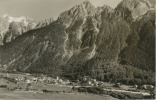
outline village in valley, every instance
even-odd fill
[[[154,93],[154,86],[150,85],[136,85],[132,86],[124,85],[120,83],[116,83],[116,84],[107,82],[97,81],[96,79],[86,76],[78,80],[70,80],[56,76],[55,77],[44,75],[35,75],[27,73],[9,73],[4,72],[0,73],[0,92],[2,88],[4,93],[4,88],[6,91],[17,93],[29,93],[38,95],[41,94],[53,94],[57,93],[73,94],[86,94],[102,95],[106,95],[110,96],[114,98],[118,98],[122,96],[124,98],[128,98],[126,97],[132,98],[134,97],[138,99],[145,98],[154,98],[155,94]],[[7,93],[5,95],[9,93],[7,92]]]

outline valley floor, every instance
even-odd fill
[[[102,96],[90,94],[80,93],[42,93],[30,92],[14,91],[10,91],[2,89],[0,89],[0,100],[5,100],[3,99],[10,100],[8,99],[12,100],[23,99],[21,100],[27,99],[31,100],[32,99],[38,99],[42,100],[46,99],[47,100],[47,99],[52,100],[118,100],[114,98],[106,95],[107,96]]]
[[[117,100],[117,99],[111,96],[103,94],[94,94],[86,92],[81,92],[75,91],[71,88],[74,86],[76,88],[83,87],[79,85],[73,85],[73,83],[68,81],[69,80],[58,80],[57,78],[53,78],[42,76],[42,78],[41,78],[38,77],[38,80],[32,82],[31,78],[35,80],[37,78],[32,75],[28,74],[16,74],[6,73],[2,72],[4,73],[0,73],[0,100],[5,100],[3,99],[10,100],[8,99],[12,100],[23,99],[21,100],[28,99],[39,99],[44,100],[42,99],[59,100]],[[149,92],[145,91],[137,92],[129,91],[130,87],[130,86],[123,85],[120,89],[116,88],[113,87],[113,84],[109,83],[103,83],[101,86],[102,89],[106,91],[117,92],[126,92],[136,94],[141,94],[150,95]],[[50,81],[48,80],[53,80],[52,83],[47,83]],[[89,86],[82,86],[85,87],[91,87]],[[25,78],[25,82],[24,80]],[[59,82],[60,81],[62,82]],[[106,88],[103,88],[104,87]]]

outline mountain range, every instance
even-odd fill
[[[0,17],[0,45],[3,45],[7,43],[12,41],[13,40],[17,37],[28,31],[39,28],[43,27],[47,25],[48,25],[53,22],[53,19],[52,18],[39,21],[38,22],[34,20],[31,18],[26,17],[22,16],[18,18],[13,17],[8,15],[4,15]]]
[[[41,73],[48,74],[57,75],[73,79],[77,79],[84,76],[88,76],[93,77],[99,80],[113,82],[121,82],[125,84],[132,84],[136,83],[141,84],[145,83],[154,84],[155,62],[155,11],[153,8],[153,0],[122,0],[115,9],[105,5],[101,7],[94,7],[88,0],[80,4],[75,6],[67,11],[61,13],[57,20],[47,20],[37,23],[27,18],[19,22],[15,21],[9,22],[6,16],[1,22],[0,18],[0,28],[4,30],[1,33],[2,41],[0,48],[0,67],[9,70],[26,72],[33,73]],[[7,21],[8,23],[4,22]]]

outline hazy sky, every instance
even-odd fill
[[[23,16],[27,16],[37,20],[48,18],[50,18],[52,17],[56,19],[59,15],[60,13],[69,9],[74,6],[74,5],[79,4],[87,0],[0,0],[0,16],[1,16],[5,14],[10,14],[8,15],[16,17]],[[116,7],[119,2],[121,2],[121,0],[89,0],[95,7],[97,6],[101,6],[105,4],[108,5],[113,8]]]

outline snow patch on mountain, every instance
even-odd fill
[[[14,17],[10,16],[7,14],[6,14],[1,17],[8,19],[9,24],[10,23],[15,22],[23,22],[24,26],[28,26],[30,20],[34,20],[32,18],[24,17],[25,16],[18,17]]]

